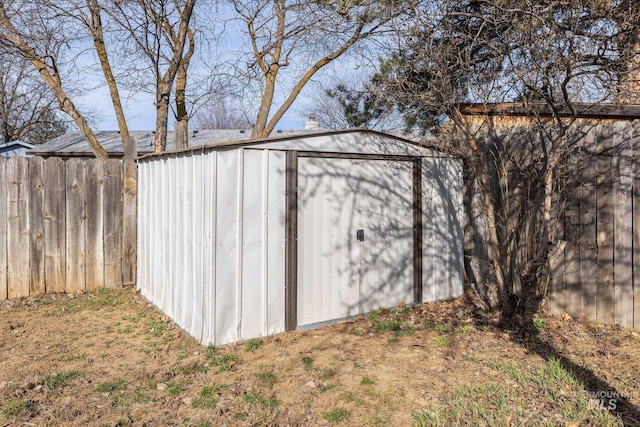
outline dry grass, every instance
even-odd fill
[[[77,297],[57,295],[3,302],[0,311],[0,425],[163,425],[198,426],[237,425],[342,425],[365,426],[411,425],[415,426],[450,425],[640,425],[640,338],[636,332],[547,317],[535,327],[498,327],[475,317],[465,299],[391,311],[380,310],[367,317],[312,331],[289,333],[222,348],[202,348],[132,290],[100,291]],[[596,392],[608,393],[601,402],[594,399]],[[611,395],[618,393],[611,411]]]

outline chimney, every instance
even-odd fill
[[[315,120],[315,115],[311,114],[308,119],[305,123],[305,130],[315,130],[319,129],[319,122]]]

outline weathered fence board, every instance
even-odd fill
[[[589,319],[596,319],[596,285],[597,246],[596,239],[596,207],[595,176],[592,172],[595,168],[595,138],[593,134],[588,134],[580,158],[582,164],[590,164],[593,168],[581,169],[579,186],[580,232],[577,237],[579,241],[580,261],[579,266],[580,270],[581,298],[579,313]],[[573,311],[570,306],[569,310]]]
[[[632,189],[633,199],[632,203],[633,209],[632,215],[633,227],[633,253],[632,257],[633,265],[633,282],[634,286],[633,293],[634,300],[633,302],[634,310],[633,308],[634,327],[640,328],[640,119],[632,123],[632,161]]]
[[[104,226],[105,268],[105,284],[108,288],[122,285],[122,213],[122,188],[123,184],[122,175],[122,167],[120,161],[116,160],[107,160],[105,167],[105,179],[104,186],[105,208]]]
[[[85,212],[85,171],[83,163],[80,159],[72,159],[66,162],[66,234],[67,238],[66,251],[66,291],[69,293],[74,293],[85,289],[85,255],[86,251],[85,236],[86,213]]]
[[[6,247],[7,227],[7,185],[0,184],[0,299],[4,299],[7,298],[7,258]],[[4,157],[0,156],[0,183],[7,183],[6,166],[6,161]]]
[[[6,159],[0,156],[0,299],[27,296],[33,294],[88,291],[104,287],[115,287],[135,283],[136,257],[135,223],[124,226],[123,194],[125,190],[123,180],[123,162],[116,158],[105,162],[94,159],[85,160],[77,158],[65,161],[61,158],[51,157],[45,160],[41,157],[16,157]],[[126,209],[134,209],[126,216],[136,219],[136,183],[129,183]],[[135,161],[128,159],[130,180],[136,178]],[[129,250],[124,254],[123,241],[127,242]],[[128,276],[123,274],[125,259]],[[125,238],[123,232],[135,234]]]
[[[615,228],[614,245],[614,278],[615,282],[614,293],[614,322],[624,327],[633,327],[634,322],[633,315],[633,304],[634,300],[633,291],[632,236],[632,168],[631,160],[632,156],[631,138],[632,134],[629,128],[616,129],[614,144],[613,161],[614,167],[613,171],[614,181],[614,224]]]
[[[40,157],[31,157],[28,162],[29,174],[29,215],[30,257],[30,294],[40,294],[45,292],[44,246],[44,218],[43,214],[44,196],[44,160]]]
[[[596,279],[597,283],[596,322],[610,324],[614,323],[614,267],[613,263],[614,249],[614,211],[613,188],[613,170],[612,135],[609,127],[601,130],[597,144],[597,150],[598,156],[596,160],[596,192],[597,214],[596,220],[597,236],[597,264]]]
[[[46,292],[65,292],[66,286],[66,240],[65,236],[66,226],[65,168],[63,160],[57,157],[52,157],[44,161],[45,190],[44,195],[44,211],[45,269]]]
[[[104,229],[104,217],[105,213],[104,200],[104,163],[96,159],[91,159],[86,162],[86,172],[85,176],[86,182],[86,257],[85,274],[86,290],[89,291],[104,287],[104,243],[103,239]]]
[[[122,234],[123,238],[122,245],[123,257],[122,264],[123,284],[131,284],[135,283],[136,278],[137,224],[137,166],[135,162],[137,155],[137,146],[135,138],[129,136],[124,143],[124,148],[125,154],[122,165],[123,167],[124,188],[123,195],[123,227]]]
[[[25,296],[29,296],[29,259],[30,253],[29,222],[29,208],[28,162],[26,158],[16,157],[16,161],[12,159],[7,163],[7,182],[8,186],[7,193],[8,212],[7,231],[7,285],[9,298]]]

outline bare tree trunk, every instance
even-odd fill
[[[90,30],[92,34],[94,47],[96,50],[101,66],[110,94],[120,133],[121,140],[124,142],[129,135],[128,127],[126,121],[117,85],[110,63],[104,39],[103,28],[101,17],[101,11],[97,0],[86,0],[91,13],[91,21]]]
[[[156,133],[154,141],[154,152],[160,152],[166,150],[166,141],[169,110],[170,95],[173,84],[184,57],[184,50],[190,30],[189,25],[195,4],[197,0],[186,0],[183,10],[180,13],[180,23],[178,33],[173,35],[169,34],[169,37],[174,40],[172,58],[165,72],[159,79],[156,94],[157,111],[156,126]],[[172,28],[165,16],[163,23],[164,28]],[[170,33],[172,30],[166,30]]]

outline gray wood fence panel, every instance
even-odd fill
[[[549,308],[553,311],[564,311],[569,303],[571,291],[571,283],[568,282],[566,272],[568,264],[567,256],[569,252],[566,247],[564,253],[554,261],[550,261],[551,275],[556,297],[549,300]],[[553,196],[551,217],[555,219],[559,214],[559,206],[564,203],[565,194],[557,191]],[[560,239],[564,239],[565,233],[565,222],[566,218],[556,221],[555,235]],[[560,176],[558,178],[559,186],[563,187],[567,185],[565,177],[566,170],[563,166],[559,171]],[[526,253],[525,246],[518,250],[519,254]]]
[[[7,285],[9,298],[25,296],[29,296],[29,257],[30,253],[29,246],[29,207],[28,163],[26,158],[20,157],[11,157],[7,163],[8,205],[7,238]]]
[[[104,243],[103,239],[104,231],[104,217],[105,213],[104,198],[104,162],[96,159],[90,159],[85,163],[86,171],[86,258],[85,274],[86,290],[89,291],[104,287]]]
[[[29,176],[27,159],[23,157],[12,157],[7,162],[7,182],[9,186],[7,190],[8,215],[7,222],[7,296],[11,298],[29,295],[29,187],[28,182]]]
[[[0,299],[19,297],[48,292],[75,292],[100,288],[105,286],[118,287],[123,285],[123,276],[128,284],[135,284],[136,254],[136,235],[135,213],[137,190],[135,182],[130,182],[128,195],[129,225],[123,228],[123,163],[115,158],[107,161],[72,159],[67,161],[54,157],[44,160],[40,157],[14,157],[10,159],[0,158],[0,257]],[[136,179],[135,163],[129,158],[130,181]],[[129,249],[124,255],[123,241],[127,242]],[[127,275],[122,274],[125,258]],[[125,239],[123,232],[134,234]]]
[[[634,323],[635,328],[640,329],[640,120],[637,120],[632,123],[632,146],[633,150],[632,165],[632,181],[633,211],[632,215],[633,221],[633,281],[634,285],[633,294],[633,303],[634,307],[633,311]]]
[[[122,205],[122,166],[120,161],[116,160],[107,160],[105,167],[105,212],[104,225],[105,265],[105,287],[117,287],[122,286]]]
[[[632,158],[633,154],[631,144],[632,133],[628,122],[619,122],[615,125],[612,178],[614,182],[614,225],[615,229],[614,244],[614,278],[615,282],[614,293],[614,322],[624,327],[633,327],[633,305],[634,299],[633,295],[632,232],[633,228],[632,219]]]
[[[66,235],[66,210],[65,181],[65,163],[61,158],[52,157],[44,161],[45,190],[44,195],[44,224],[45,256],[44,263],[46,287],[46,292],[65,292],[66,286]]]
[[[136,277],[137,224],[137,170],[135,159],[137,156],[137,146],[135,138],[129,137],[125,140],[124,147],[125,155],[122,162],[124,183],[123,200],[123,225],[122,235],[123,237],[122,246],[123,255],[122,264],[123,284],[131,284],[135,283]]]
[[[7,185],[0,184],[0,299],[4,299],[7,298],[7,258],[6,247],[7,225]],[[0,155],[0,183],[7,183],[6,166],[6,161],[4,157]]]
[[[580,203],[578,190],[579,186],[577,180],[573,179],[574,175],[573,171],[578,170],[579,162],[579,156],[574,156],[570,161],[565,172],[566,181],[565,208],[566,206],[564,221],[564,238],[567,243],[565,248],[564,261],[564,283],[566,288],[565,303],[566,307],[564,311],[579,315],[581,304],[580,257],[580,244],[579,240],[572,237],[579,236],[580,230]]]
[[[44,199],[44,160],[40,157],[33,157],[28,160],[29,174],[29,200],[30,254],[30,294],[40,294],[45,292],[44,243],[44,217],[43,213]]]
[[[85,236],[86,215],[85,210],[85,171],[83,163],[80,159],[72,159],[66,162],[66,237],[67,241],[66,246],[66,292],[70,293],[74,293],[85,290],[85,255],[86,251]]]
[[[579,313],[587,318],[596,320],[596,275],[597,255],[596,232],[596,186],[594,172],[596,160],[595,149],[595,138],[593,134],[588,134],[579,160],[584,165],[592,165],[588,168],[580,168],[579,197],[580,221],[580,233],[577,237],[579,240],[580,262],[581,302]]]
[[[596,182],[596,190],[597,214],[596,218],[597,240],[597,261],[596,280],[597,284],[596,297],[596,321],[605,324],[612,324],[614,320],[614,258],[614,222],[613,173],[612,135],[610,127],[597,126],[600,130],[597,145],[598,156],[596,162],[597,171]]]

